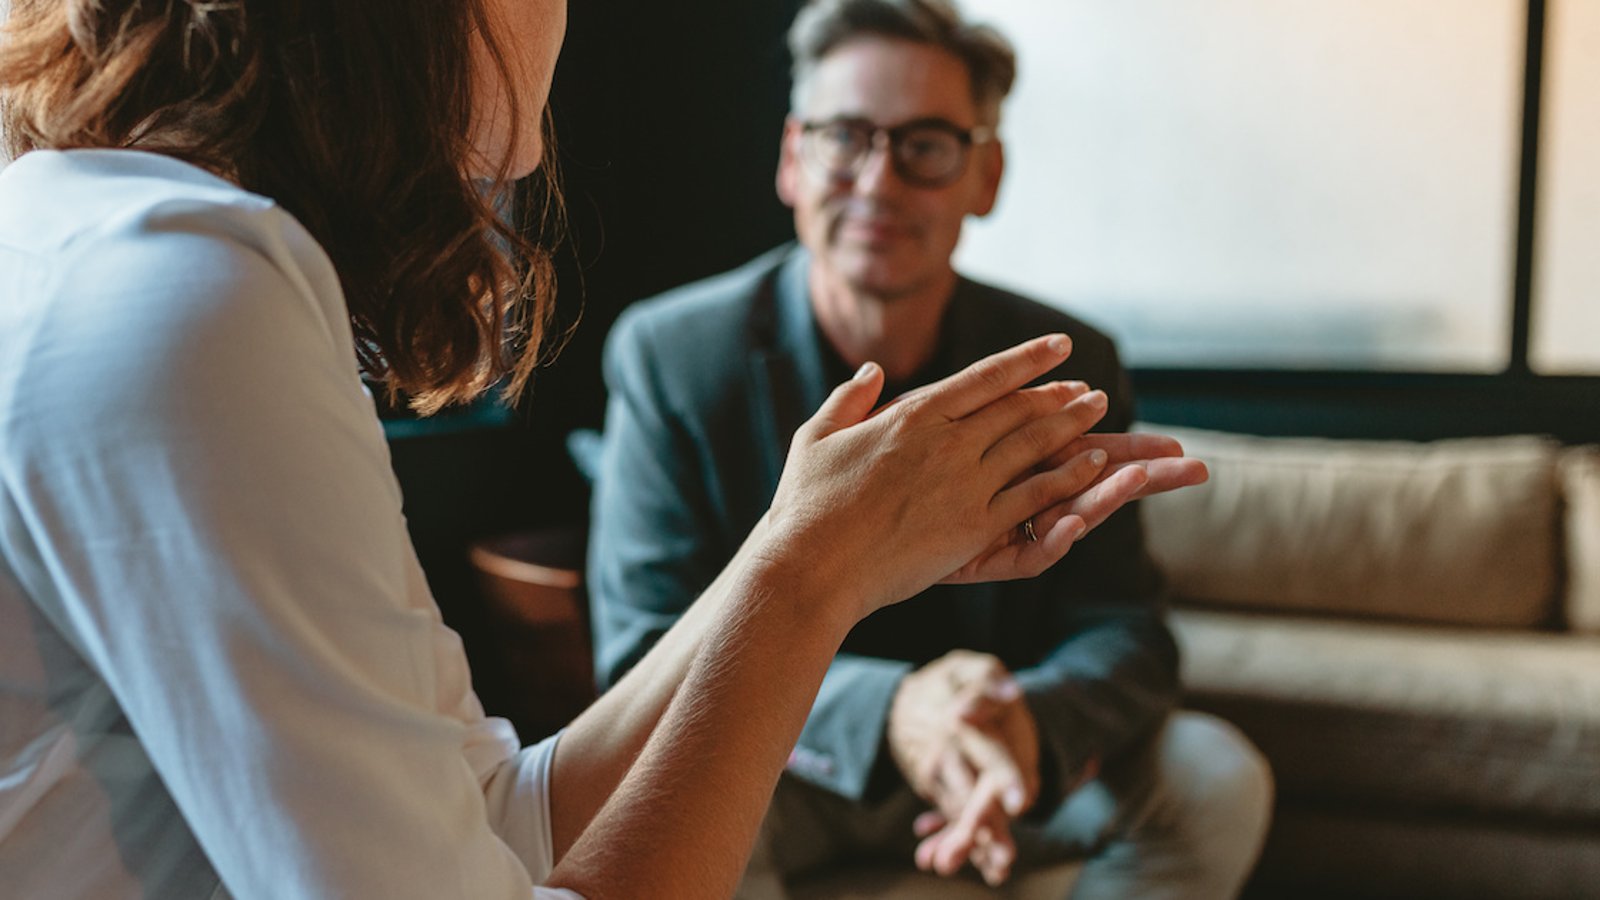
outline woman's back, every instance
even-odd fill
[[[194,167],[163,157],[121,150],[30,153],[0,172],[0,508],[0,765],[0,870],[25,876],[17,896],[207,896],[218,879],[183,821],[95,659],[120,652],[113,641],[87,646],[98,616],[123,614],[113,628],[132,633],[142,585],[127,579],[142,569],[149,574],[163,554],[155,534],[181,525],[170,479],[187,465],[143,438],[163,428],[161,404],[182,403],[218,386],[206,376],[190,345],[221,297],[203,283],[229,278],[229,257],[245,253],[249,237],[264,238],[285,217],[270,204]],[[118,445],[145,456],[137,461],[111,451]],[[122,521],[107,520],[111,508],[127,514]]]
[[[517,862],[498,840],[476,842],[491,859],[443,861],[394,851],[382,832],[446,815],[438,797],[469,797],[517,748],[505,724],[481,717],[455,636],[441,625],[409,544],[381,432],[359,378],[339,282],[327,258],[294,219],[269,202],[179,160],[127,150],[30,153],[0,172],[0,863],[9,896],[209,898],[219,883],[212,863],[235,883],[309,894],[427,882],[423,869],[461,885],[539,877],[547,838]],[[375,745],[372,733],[406,748],[409,766],[379,768],[349,748]],[[363,812],[375,820],[359,854],[340,847]],[[540,786],[543,757],[532,753],[511,780]],[[257,859],[301,859],[304,871],[254,871]],[[357,799],[372,796],[401,808],[361,810]],[[477,866],[473,879],[449,878],[456,866]]]

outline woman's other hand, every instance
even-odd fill
[[[1025,526],[996,539],[988,548],[942,580],[947,583],[960,583],[1004,580],[1035,576],[1061,557],[1044,545],[1043,536],[1053,531],[1062,520],[1072,519],[1082,521],[1084,528],[1077,538],[1098,526],[1127,503],[1155,494],[1204,483],[1210,475],[1203,461],[1185,457],[1180,443],[1172,438],[1154,433],[1087,434],[1073,441],[1039,467],[1042,472],[1064,466],[1098,466],[1098,473],[1083,491],[1030,517],[1033,533],[1039,540],[1030,542]]]

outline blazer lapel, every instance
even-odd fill
[[[756,436],[768,485],[775,490],[793,434],[820,407],[827,393],[818,333],[812,315],[808,291],[809,256],[796,246],[768,283],[769,296],[761,298],[761,314],[754,318],[749,360],[752,406]]]

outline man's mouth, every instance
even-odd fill
[[[845,219],[841,224],[841,232],[850,238],[871,243],[880,243],[909,237],[912,231],[903,224],[890,219],[869,218],[867,219]]]

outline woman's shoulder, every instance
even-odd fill
[[[163,326],[168,330],[186,317],[250,316],[264,311],[236,302],[242,298],[288,297],[288,313],[314,312],[337,323],[345,318],[338,280],[325,254],[299,223],[269,200],[180,160],[139,151],[89,150],[28,153],[0,171],[0,248],[20,276],[0,287],[12,308],[55,320],[88,317],[129,327]]]
[[[73,415],[116,419],[125,410],[158,411],[195,392],[225,392],[259,379],[270,379],[286,390],[357,380],[348,317],[336,274],[322,251],[298,223],[268,200],[174,159],[127,151],[76,151],[25,155],[0,172],[0,413],[31,410],[38,423]]]
[[[152,266],[157,272],[195,268],[195,263],[237,253],[263,255],[279,266],[312,271],[328,265],[325,255],[301,225],[271,201],[184,161],[158,154],[129,150],[32,151],[0,170],[0,250],[39,267],[103,273],[111,262],[124,267]]]
[[[0,245],[16,252],[38,255],[57,254],[85,240],[103,240],[132,236],[146,217],[180,206],[192,214],[260,214],[272,208],[272,201],[244,190],[204,170],[174,158],[137,150],[98,150],[36,151],[23,155],[0,171]]]

